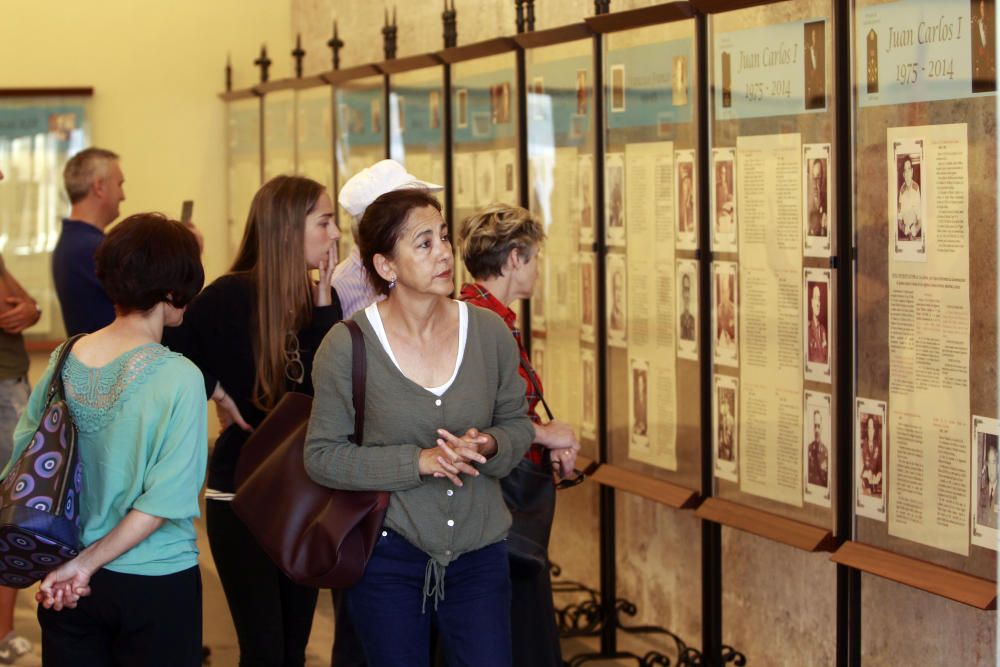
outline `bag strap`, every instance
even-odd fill
[[[59,355],[52,375],[49,384],[46,396],[46,405],[50,405],[57,392],[60,397],[65,397],[65,390],[64,383],[62,379],[62,371],[65,363],[74,344],[86,334],[78,334],[65,341]]]
[[[550,421],[554,419],[553,413],[546,402],[541,388],[536,380],[534,371],[526,362],[522,356],[520,362],[521,366],[524,370],[533,389],[538,396]]]
[[[365,403],[367,364],[366,351],[363,334],[358,324],[352,320],[343,320],[352,337],[352,391],[353,405],[355,412],[355,425],[354,436],[355,444],[360,446],[363,441],[363,437],[365,417]]]

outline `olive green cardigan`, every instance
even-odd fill
[[[367,353],[366,412],[363,447],[348,441],[354,430],[354,410],[352,404],[352,351],[350,333],[342,323],[332,328],[318,349],[313,368],[315,396],[305,447],[305,466],[312,479],[328,487],[352,490],[383,490],[392,492],[385,524],[444,566],[458,556],[504,539],[512,521],[501,494],[499,481],[517,465],[534,439],[534,428],[526,413],[525,385],[518,373],[520,353],[507,325],[492,312],[469,305],[467,341],[461,365],[452,385],[439,397],[405,377],[388,356],[362,310],[354,315],[364,334]],[[481,473],[478,477],[463,476],[464,487],[455,487],[447,478],[421,477],[417,468],[420,450],[435,447],[438,427],[460,436],[473,426],[495,437],[499,450],[484,464],[475,464]]]

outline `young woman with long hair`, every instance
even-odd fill
[[[330,285],[330,275],[336,263],[336,242],[340,234],[335,222],[332,200],[321,184],[298,176],[277,176],[260,188],[252,203],[242,243],[230,271],[209,285],[191,304],[183,326],[167,339],[171,347],[184,353],[201,368],[210,387],[216,381],[230,395],[249,425],[255,428],[288,390],[312,394],[311,370],[314,353],[328,330],[342,317],[339,302]],[[216,442],[209,465],[206,512],[209,541],[240,643],[240,667],[303,665],[318,591],[293,583],[272,563],[228,505],[234,493],[233,476],[241,447],[248,437],[247,431],[223,418],[223,430]],[[319,271],[318,283],[309,277],[312,270]]]

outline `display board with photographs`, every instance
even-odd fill
[[[528,189],[530,210],[544,226],[547,238],[539,258],[539,271],[531,304],[532,358],[542,365],[535,368],[544,383],[545,395],[556,417],[572,426],[580,438],[583,456],[598,459],[596,396],[599,388],[595,382],[595,314],[596,310],[594,236],[595,223],[594,192],[594,111],[593,40],[587,39],[526,50],[527,127],[528,135]]]
[[[698,100],[695,21],[680,21],[610,33],[604,36],[606,147],[604,176],[606,257],[605,279],[608,385],[606,389],[610,462],[694,490],[701,490],[701,396],[699,362],[707,349],[699,341],[699,263],[697,256],[697,174]]]
[[[5,175],[0,190],[0,234],[3,264],[41,307],[40,320],[23,334],[29,338],[56,341],[63,339],[65,334],[51,272],[51,254],[61,232],[61,220],[69,214],[70,202],[63,186],[62,167],[71,156],[90,145],[89,96],[67,97],[0,97],[0,170]]]
[[[363,169],[387,157],[385,140],[387,128],[387,114],[385,108],[385,88],[384,77],[380,75],[360,78],[336,84],[334,89],[336,134],[335,155],[338,186],[344,184],[349,178]],[[351,233],[342,233],[340,241],[340,257],[346,257],[355,244]],[[342,230],[348,231],[351,222],[348,214],[338,206],[338,219]]]
[[[454,63],[451,70],[452,144],[453,229],[458,230],[464,218],[496,202],[518,205],[520,198],[519,189],[518,132],[518,107],[515,52],[510,52]],[[463,263],[457,260],[455,270],[456,288],[471,280]]]
[[[264,175],[264,182],[278,175],[288,175],[296,173],[297,131],[297,101],[298,91],[290,89],[267,92],[263,97]]]
[[[252,199],[262,183],[261,107],[263,103],[261,98],[255,97],[227,101],[227,223],[229,247],[227,261],[235,255],[243,236]]]
[[[888,3],[859,0],[854,9],[855,100],[854,213],[857,248],[857,397],[853,410],[854,428],[856,540],[988,579],[996,580],[997,518],[997,265],[996,20],[992,1],[969,0],[933,4],[917,0]]]
[[[296,153],[296,173],[305,176],[323,184],[334,198],[336,193],[333,164],[334,129],[333,112],[333,90],[328,84],[316,87],[303,89],[297,92]]]
[[[424,181],[443,186],[445,182],[445,157],[444,153],[445,125],[444,69],[440,65],[390,75],[389,120],[390,156],[404,165],[411,174]],[[443,205],[447,194],[442,191],[435,195]]]
[[[705,352],[713,366],[713,457],[717,496],[785,517],[832,530],[837,470],[834,464],[839,440],[851,435],[838,433],[836,394],[835,294],[836,278],[835,123],[831,93],[835,82],[833,7],[831,0],[806,0],[780,3],[711,15],[709,25],[710,135],[708,216],[712,256],[711,341]]]

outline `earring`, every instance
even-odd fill
[[[395,288],[397,283],[396,277],[394,277],[389,281],[388,288],[391,290]]]

